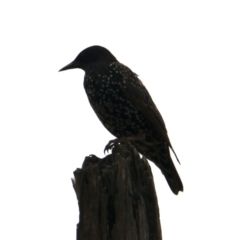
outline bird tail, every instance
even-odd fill
[[[178,173],[171,158],[169,148],[167,145],[163,145],[160,150],[158,157],[158,160],[153,162],[161,169],[161,170],[167,181],[169,186],[171,189],[173,193],[177,195],[179,191],[183,191],[183,185]]]

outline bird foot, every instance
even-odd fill
[[[106,146],[105,146],[104,150],[104,154],[109,151],[113,149],[113,147],[116,147],[114,146],[120,143],[127,142],[129,142],[142,140],[146,137],[144,136],[137,136],[133,137],[127,137],[117,138],[113,140],[110,140]]]
[[[107,151],[107,153],[111,150],[112,150],[115,145],[119,143],[119,141],[115,141],[119,139],[113,139],[115,140],[110,140],[106,146],[105,146],[104,150],[104,154],[106,154]]]

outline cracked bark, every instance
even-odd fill
[[[131,144],[120,144],[115,146],[111,154],[102,159],[100,159],[93,155],[86,157],[81,169],[77,169],[74,173],[73,186],[77,196],[80,214],[79,215],[79,222],[77,226],[77,240],[162,240],[161,228],[160,224],[158,203],[152,173],[149,164],[145,157],[141,158],[139,154]]]

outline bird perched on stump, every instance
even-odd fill
[[[104,150],[110,150],[117,142],[130,141],[140,153],[156,164],[161,170],[174,194],[178,194],[179,191],[183,191],[183,185],[174,165],[170,155],[170,148],[177,158],[169,139],[164,121],[147,90],[136,74],[127,67],[119,62],[110,51],[103,47],[99,46],[91,46],[82,51],[75,59],[75,60],[60,70],[61,71],[70,69],[79,68],[85,71],[84,83],[84,87],[90,103],[97,116],[108,131],[118,138],[110,141]]]

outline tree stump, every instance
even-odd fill
[[[152,173],[148,162],[145,157],[141,157],[134,147],[128,143],[116,145],[113,149],[112,153],[101,160],[94,155],[86,157],[81,169],[77,169],[74,173],[73,186],[77,196],[80,214],[79,215],[79,222],[77,226],[77,240],[162,240],[158,203],[154,185]]]

